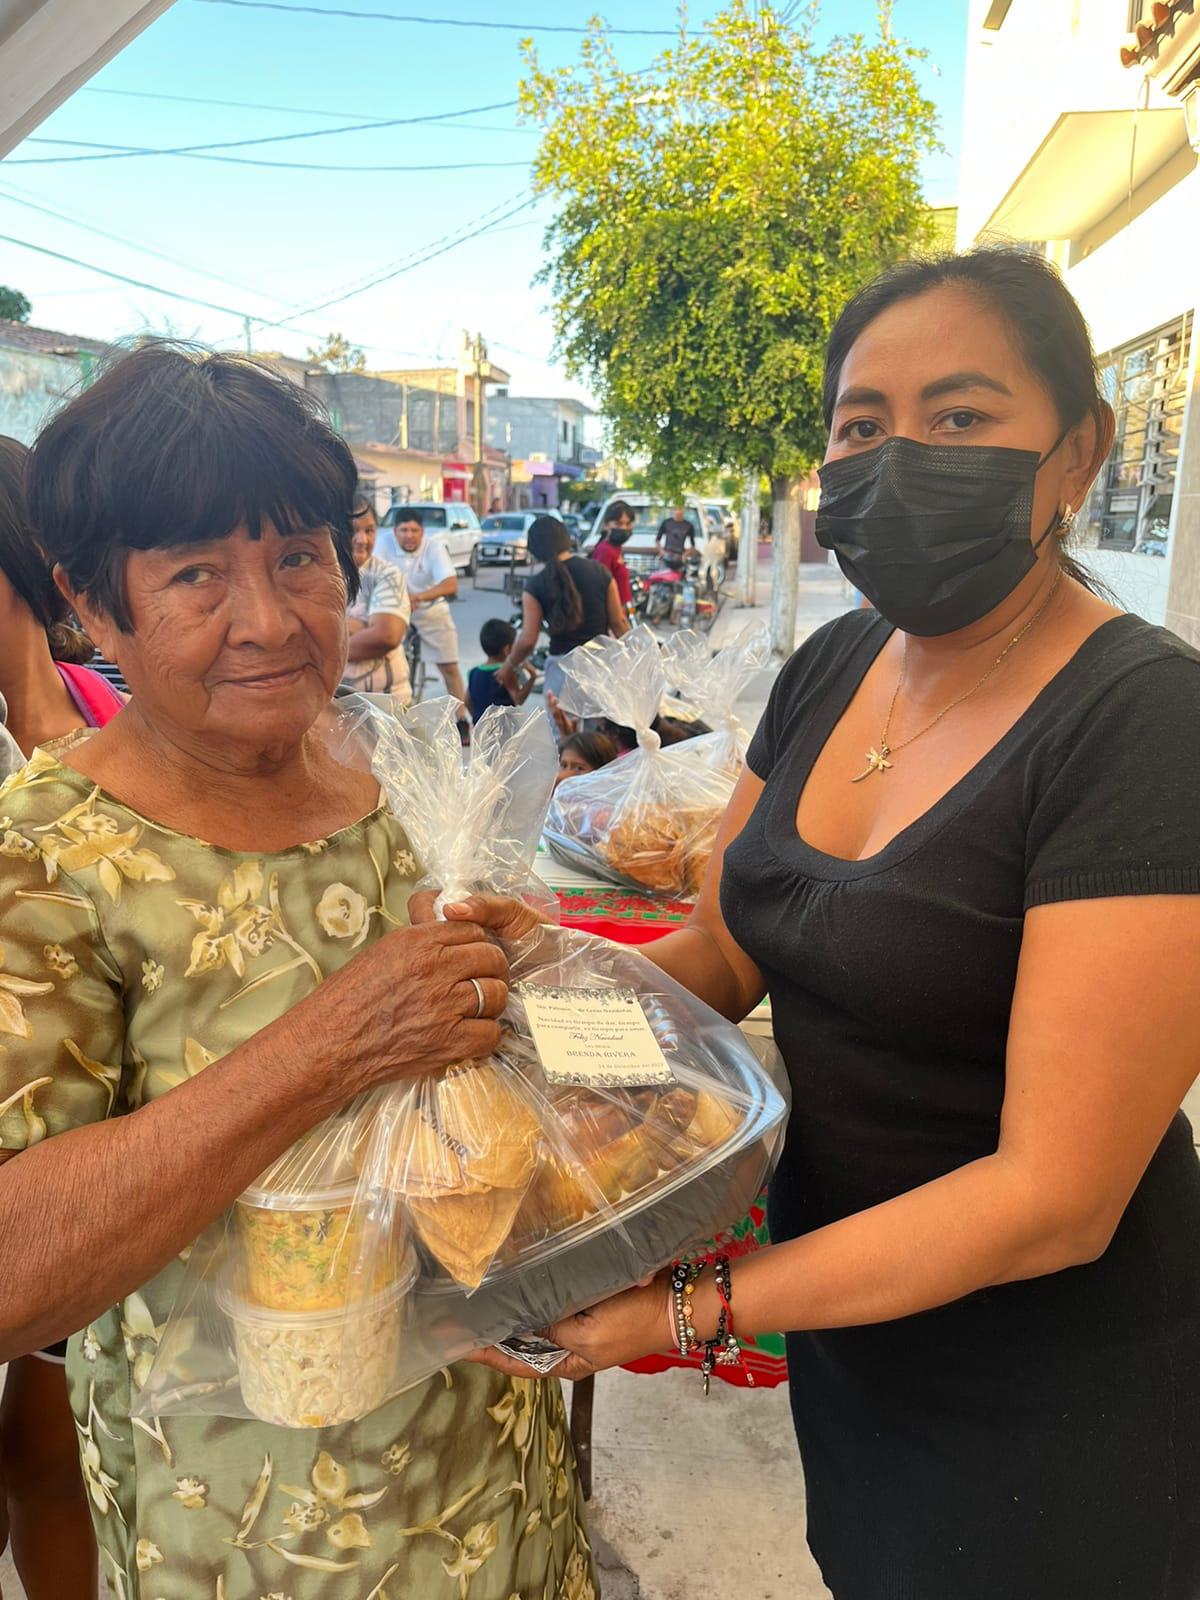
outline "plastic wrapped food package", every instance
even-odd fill
[[[664,749],[653,727],[668,689],[667,672],[656,635],[640,626],[619,640],[600,638],[562,658],[565,681],[560,701],[567,714],[585,718],[602,716],[635,730],[639,748],[610,765],[558,785],[546,823],[546,842],[559,859],[618,885],[673,898],[694,898],[702,883],[723,815],[733,792],[734,775],[719,762],[712,765],[686,757],[687,743]]]
[[[240,1196],[235,1206],[229,1272],[245,1301],[273,1311],[306,1313],[341,1309],[351,1302],[387,1289],[395,1281],[407,1243],[405,1218],[389,1216],[381,1227],[378,1214],[359,1204],[359,1177],[354,1152],[363,1135],[360,1123],[352,1117],[328,1122],[287,1151]]]
[[[400,1343],[409,1314],[409,1297],[417,1271],[416,1258],[410,1255],[404,1276],[370,1300],[309,1312],[273,1310],[237,1295],[227,1284],[217,1284],[217,1301],[234,1331],[238,1377],[246,1410],[260,1420],[279,1426],[317,1428],[353,1420],[378,1408],[394,1391]]]
[[[677,753],[690,761],[698,761],[740,777],[750,736],[736,715],[735,706],[756,673],[770,662],[769,632],[762,624],[750,623],[731,641],[713,653],[706,637],[695,630],[680,630],[664,643],[662,653],[665,676],[675,694],[713,730],[675,748]]]
[[[365,1094],[285,1152],[196,1244],[135,1415],[197,1412],[256,1417],[286,1427],[318,1427],[359,1417],[477,1347],[531,1331],[626,1287],[716,1231],[750,1205],[777,1152],[785,1104],[742,1035],[637,953],[547,922],[508,946],[512,984],[498,1052]],[[402,818],[429,882],[448,900],[478,890],[531,895],[530,867],[554,777],[555,749],[543,714],[489,711],[464,758],[450,701],[429,703],[401,723],[374,710],[348,719],[342,733],[367,742],[389,804]],[[636,1070],[610,1049],[614,1028],[636,1033]],[[589,1034],[591,1013],[607,1018]]]

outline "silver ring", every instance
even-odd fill
[[[474,988],[477,998],[477,1008],[475,1014],[475,1019],[479,1019],[483,1017],[486,1004],[484,992],[480,982],[475,977],[468,980]]]

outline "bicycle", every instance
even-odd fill
[[[422,700],[428,680],[428,668],[422,653],[420,634],[415,626],[411,622],[406,631],[403,646],[408,666],[412,696],[412,703],[416,704]]]

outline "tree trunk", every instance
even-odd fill
[[[758,472],[747,472],[743,483],[737,566],[736,603],[743,607],[754,607],[757,603],[757,571],[760,515],[759,506],[759,488],[760,478]]]
[[[772,652],[780,659],[788,659],[794,650],[798,607],[798,593],[801,544],[801,510],[805,479],[802,475],[772,478],[773,518],[772,575],[770,628]]]

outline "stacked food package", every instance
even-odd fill
[[[569,716],[606,719],[634,730],[638,748],[607,767],[564,781],[555,792],[546,825],[546,842],[559,859],[619,885],[678,899],[695,898],[704,878],[721,820],[732,794],[735,776],[718,762],[710,765],[685,755],[688,743],[664,748],[654,726],[671,686],[658,640],[650,629],[638,626],[619,640],[605,637],[562,657],[565,680],[559,703]]]
[[[511,993],[498,1053],[365,1094],[288,1150],[193,1247],[184,1280],[135,1410],[141,1416],[199,1412],[256,1417],[283,1426],[318,1427],[359,1417],[476,1348],[535,1331],[662,1268],[748,1208],[773,1162],[785,1113],[783,1097],[740,1032],[634,951],[544,921],[510,945]],[[479,890],[531,896],[530,867],[553,780],[556,753],[543,713],[488,711],[464,755],[449,700],[420,707],[402,722],[370,708],[348,715],[347,737],[368,742],[385,793],[442,904]]]
[[[664,671],[673,692],[692,713],[702,719],[712,731],[687,742],[677,752],[689,760],[698,760],[737,779],[743,767],[750,736],[736,714],[735,706],[756,673],[768,665],[770,658],[769,631],[760,623],[750,623],[728,644],[713,652],[706,636],[695,630],[679,630],[662,645]]]

